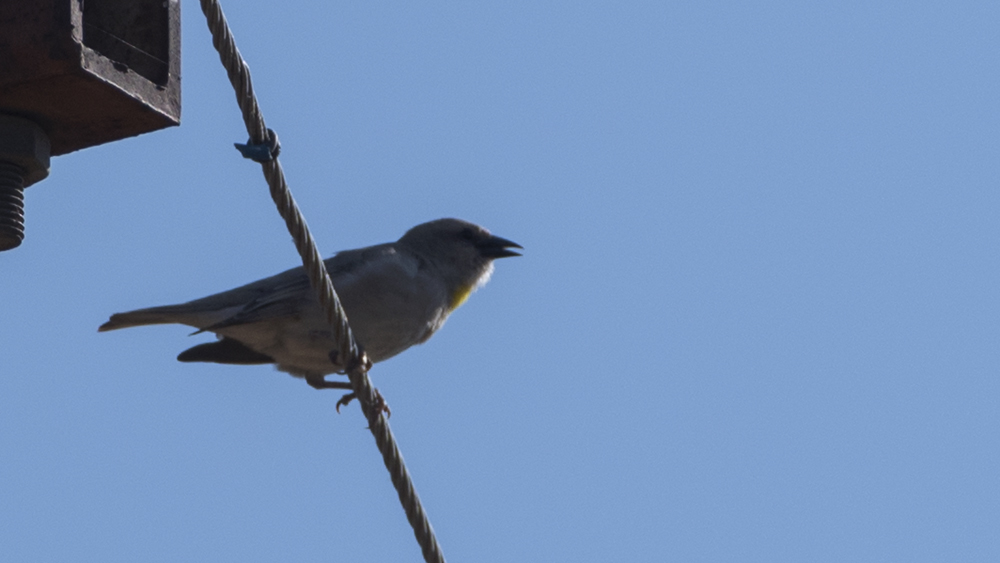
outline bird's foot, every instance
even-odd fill
[[[350,359],[345,366],[344,373],[352,373],[356,371],[361,371],[366,372],[372,367],[372,363],[360,343],[358,346],[357,355]],[[374,389],[375,400],[373,405],[374,413],[379,414],[385,413],[387,417],[391,416],[391,411],[385,401],[378,389]],[[358,396],[353,392],[344,395],[336,404],[336,409],[339,414],[341,406],[346,406]],[[354,389],[349,383],[338,383],[335,385],[331,382],[327,382],[323,380],[324,384],[330,385],[322,388],[335,388]],[[339,353],[335,350],[330,352],[329,357],[332,363],[340,365],[338,361]],[[310,382],[314,387],[319,388],[314,385]]]
[[[350,402],[356,398],[356,393],[352,392],[342,396],[338,401],[335,406],[336,410],[339,415],[340,412],[340,407],[349,405]]]
[[[373,363],[367,355],[362,347],[359,343],[357,346],[357,355],[349,360],[346,365],[343,365],[343,370],[337,373],[348,373],[362,366],[365,372],[371,369]],[[336,349],[327,354],[331,362],[338,366],[342,365],[339,361],[339,353]]]
[[[306,376],[306,382],[315,389],[352,389],[350,382],[332,381],[327,381],[324,376]]]
[[[380,391],[376,388],[374,390],[375,399],[372,406],[376,415],[385,413],[387,418],[391,417],[391,411]],[[346,406],[353,400],[357,398],[356,393],[352,392],[344,395],[336,404],[336,409],[339,414],[341,406]]]

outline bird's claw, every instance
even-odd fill
[[[335,406],[336,410],[339,415],[340,412],[340,406],[347,406],[352,400],[356,398],[356,394],[352,392],[342,396],[338,401]]]
[[[378,414],[385,414],[387,418],[391,417],[391,410],[378,389],[374,389],[374,394],[373,413]],[[357,398],[357,396],[353,391],[341,397],[336,404],[335,407],[339,415],[341,406],[346,406],[353,400]]]
[[[377,388],[374,389],[375,401],[373,405],[375,413],[381,414],[385,414],[387,418],[391,418],[391,410],[388,405],[384,398],[381,394]]]

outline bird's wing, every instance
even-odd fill
[[[301,266],[239,287],[181,304],[147,308],[113,315],[99,330],[104,331],[142,325],[178,323],[196,327],[204,331],[213,331],[229,326],[294,315],[316,300],[304,270]],[[396,262],[392,257],[398,257],[393,243],[340,252],[325,261],[328,272],[338,285],[352,286],[357,279],[362,279],[371,271]]]
[[[308,280],[300,267],[243,286],[188,302],[179,304],[146,308],[112,315],[108,322],[99,327],[100,332],[142,325],[175,323],[189,325],[203,330],[207,327],[226,322],[233,317],[239,315],[250,306],[262,301],[266,302],[276,289],[285,294],[294,290],[297,285],[308,286]]]
[[[238,293],[251,297],[242,308],[229,317],[203,329],[205,331],[215,331],[231,326],[296,315],[305,307],[317,301],[303,267],[298,267],[273,277],[238,288],[225,293]],[[385,265],[396,262],[397,254],[392,244],[385,244],[342,252],[324,261],[329,274],[336,285],[350,285],[358,276],[363,277],[374,269],[379,269]]]
[[[293,315],[300,311],[302,306],[302,300],[308,295],[309,281],[301,267],[285,273],[289,275],[272,280],[272,284],[253,292],[244,290],[240,292],[244,297],[242,306],[233,310],[233,314],[216,323],[202,328],[201,331],[216,331],[226,327]]]

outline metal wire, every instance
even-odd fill
[[[280,163],[276,158],[261,164],[271,196],[293,239],[311,283],[334,331],[334,338],[338,344],[338,359],[350,368],[347,373],[385,464],[426,561],[444,563],[444,558],[429,521],[424,511],[395,440],[367,374],[368,362],[355,341],[346,316],[307,225],[287,185]],[[217,0],[199,0],[216,48],[232,85],[252,144],[267,141],[267,129],[254,94],[249,70],[237,48],[231,32]]]

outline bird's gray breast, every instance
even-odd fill
[[[424,341],[441,326],[447,313],[448,292],[442,279],[415,256],[391,251],[344,275],[336,276],[334,283],[357,339],[364,347],[370,358],[376,362],[392,357],[413,345]]]

